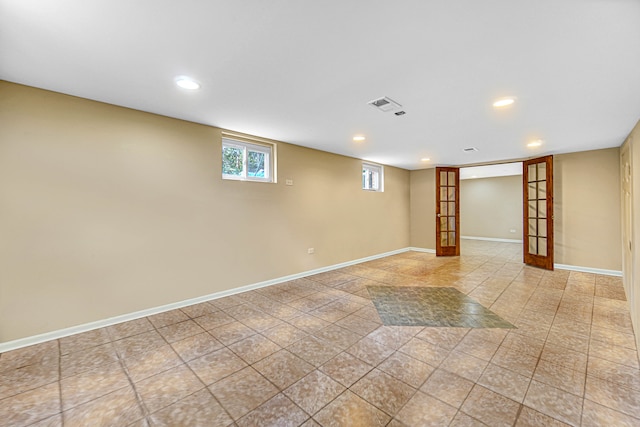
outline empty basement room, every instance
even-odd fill
[[[634,0],[539,2],[373,2],[227,1],[0,1],[0,426],[635,426],[640,425],[640,288],[638,284],[640,213],[640,91],[640,3]],[[513,163],[519,171],[497,177],[477,175],[489,165],[498,169]]]

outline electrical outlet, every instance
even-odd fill
[[[313,248],[308,248],[308,254],[313,254],[315,253],[315,249]]]
[[[285,181],[285,185],[290,186],[294,185],[293,184],[293,180],[291,179],[286,179]]]
[[[516,229],[510,229],[509,232],[512,233],[516,233]]]

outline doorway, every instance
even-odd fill
[[[523,245],[523,263],[551,270],[553,269],[553,165],[552,156],[518,162],[458,168],[436,168],[436,255],[441,256],[454,256],[460,254],[460,238],[464,239],[519,243]]]

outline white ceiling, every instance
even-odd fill
[[[506,163],[486,165],[479,166],[463,167],[459,170],[461,180],[486,178],[522,175],[522,169],[523,165],[522,162],[515,162],[511,163]]]
[[[169,116],[410,169],[447,165],[463,165],[523,158],[540,155],[619,146],[640,117],[640,0],[461,0],[455,1],[305,0],[0,0],[0,79]],[[371,108],[366,102],[385,95],[402,104],[407,114],[400,117]],[[187,74],[202,82],[202,89],[192,94],[174,86],[174,76]],[[513,94],[518,100],[511,108],[496,110],[491,105],[495,98]],[[542,138],[545,143],[537,149],[526,148],[527,141]],[[351,141],[355,133],[368,137],[362,144]],[[465,154],[462,148],[477,147],[479,151]]]

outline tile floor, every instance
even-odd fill
[[[469,297],[452,287],[390,286],[367,286],[366,288],[384,326],[419,326],[442,327],[483,328],[514,328],[514,326]]]
[[[410,252],[189,307],[1,354],[0,359],[0,426],[342,426],[640,426],[640,367],[620,278],[564,271],[549,272],[522,266],[518,244],[464,241],[460,258],[437,258],[431,254]],[[455,288],[517,327],[510,329],[403,326],[383,326],[366,286],[410,287],[446,286]]]

